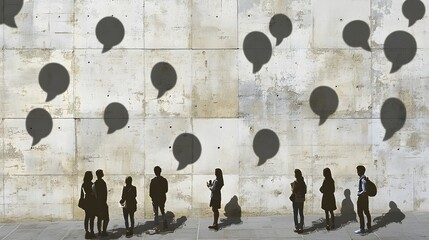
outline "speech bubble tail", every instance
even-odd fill
[[[284,38],[277,38],[276,41],[276,46],[280,45],[282,43],[283,39]]]
[[[268,159],[264,159],[260,158],[258,162],[257,166],[260,166],[264,164],[267,160]]]
[[[320,117],[319,123],[319,127],[320,126],[326,122],[327,118],[328,117]]]
[[[253,72],[254,74],[258,72],[262,67],[262,65],[253,64]]]
[[[166,91],[162,90],[159,90],[157,98],[159,99],[159,98],[163,96]]]
[[[371,52],[371,47],[370,47],[368,42],[364,42],[366,43],[362,46],[363,49],[368,51]]]
[[[395,132],[393,131],[386,131],[385,135],[383,139],[383,141],[387,141],[388,140],[393,136]]]
[[[401,65],[397,65],[394,63],[393,62],[392,67],[390,71],[390,73],[393,73],[397,71],[401,68]]]
[[[408,27],[410,27],[416,23],[417,19],[411,19],[410,18]]]
[[[46,102],[48,102],[52,100],[56,97],[56,95],[50,94],[48,93],[47,97],[45,101]]]
[[[178,171],[183,169],[188,165],[179,163],[179,165],[177,169]]]
[[[112,47],[104,45],[103,48],[102,53],[104,53],[112,49]]]
[[[32,145],[33,146],[34,146],[39,143],[41,139],[39,138],[33,138]]]
[[[17,28],[17,25],[14,18],[9,18],[11,19],[6,19],[4,20],[4,24],[5,24],[10,27],[15,28]]]
[[[116,130],[112,128],[108,128],[108,130],[107,134],[111,134],[115,132]]]

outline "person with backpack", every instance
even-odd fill
[[[358,187],[358,191],[357,210],[359,218],[360,225],[360,229],[356,230],[355,233],[357,234],[361,234],[365,233],[365,225],[364,216],[364,212],[367,218],[367,225],[368,231],[371,231],[371,216],[369,210],[369,203],[367,191],[367,179],[365,175],[364,175],[366,170],[364,166],[360,165],[358,166],[357,167],[357,173],[359,177]]]
[[[335,217],[333,211],[337,209],[336,205],[336,201],[334,193],[335,191],[335,183],[332,177],[331,172],[329,168],[325,168],[323,171],[323,175],[325,178],[319,192],[323,193],[321,206],[324,211],[325,209],[326,223],[326,228],[328,231],[335,228]],[[332,222],[330,222],[329,215],[330,212]]]
[[[154,172],[156,176],[151,180],[150,185],[150,189],[149,194],[152,200],[153,210],[154,214],[154,218],[155,230],[159,230],[158,225],[159,225],[158,212],[158,207],[161,212],[161,213],[163,220],[163,226],[165,230],[168,226],[167,220],[165,217],[165,210],[166,194],[168,191],[168,181],[162,176],[161,175],[161,169],[158,165],[154,168]]]

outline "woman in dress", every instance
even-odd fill
[[[337,209],[336,206],[336,202],[334,194],[335,190],[335,183],[332,177],[331,172],[329,168],[325,168],[323,171],[323,175],[325,178],[319,192],[323,193],[321,206],[324,211],[325,209],[326,223],[326,228],[327,230],[334,229],[335,227],[335,220],[333,211]],[[330,224],[329,218],[329,214],[330,212],[332,222]]]
[[[85,239],[95,238],[94,229],[94,222],[96,210],[96,201],[95,194],[92,187],[93,185],[92,178],[93,180],[93,175],[91,171],[86,171],[83,179],[83,183],[81,187],[81,198],[84,198],[85,206],[84,211],[85,209],[84,229],[85,227]],[[89,224],[90,232],[88,229],[88,223]]]
[[[304,217],[303,210],[305,198],[305,195],[307,191],[307,189],[302,173],[299,169],[295,169],[295,172],[294,170],[296,180],[292,183],[291,184],[293,196],[291,196],[293,199],[292,203],[294,216],[295,230],[295,232],[299,233],[303,233]],[[300,217],[300,221],[298,223],[298,212]]]
[[[137,194],[136,187],[132,185],[132,178],[133,177],[129,176],[125,178],[125,184],[127,184],[123,187],[122,196],[120,202],[120,203],[123,207],[123,214],[125,222],[126,230],[126,236],[131,236],[133,235],[134,223],[135,223],[134,218],[134,214],[137,208],[137,204],[136,197]],[[131,223],[131,227],[129,228],[128,215]]]
[[[221,188],[222,188],[224,184],[222,170],[216,167],[215,172],[216,179],[212,181],[207,182],[207,186],[211,191],[210,207],[212,207],[212,210],[214,214],[214,218],[213,225],[209,226],[208,228],[217,230],[219,229],[218,224],[219,214],[219,210],[221,207]]]

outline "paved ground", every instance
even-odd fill
[[[169,220],[170,224],[169,229],[152,235],[148,231],[154,226],[151,220],[138,222],[134,236],[129,239],[321,239],[342,239],[386,239],[390,240],[421,239],[429,239],[429,213],[413,212],[401,213],[374,214],[373,232],[360,236],[353,233],[358,227],[358,223],[353,221],[349,222],[349,217],[337,217],[338,228],[328,232],[323,221],[319,216],[306,216],[305,220],[306,224],[303,235],[293,232],[293,221],[292,216],[258,217],[253,217],[237,219],[222,219],[221,229],[217,231],[207,229],[211,222],[211,218],[188,219],[184,216]],[[40,222],[10,223],[0,224],[0,239],[42,239],[46,240],[53,239],[84,239],[83,221],[64,221],[60,222]],[[99,239],[126,239],[123,220],[112,220],[108,229],[109,236]]]

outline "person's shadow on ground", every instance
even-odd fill
[[[382,214],[382,215],[375,218],[374,218],[373,222],[375,223],[372,227],[372,231],[376,231],[380,228],[385,227],[389,224],[392,223],[398,223],[402,224],[402,220],[404,220],[406,216],[401,211],[397,206],[395,202],[391,201],[389,203],[390,210],[386,213]]]
[[[352,222],[356,222],[356,213],[354,210],[354,205],[350,197],[351,193],[349,189],[346,189],[344,192],[345,199],[342,202],[340,211],[340,215],[335,216],[335,228],[331,229],[331,231],[341,228],[351,223]],[[312,222],[312,226],[308,228],[304,229],[304,234],[308,234],[312,232],[322,230],[326,228],[326,220],[325,218],[321,218],[317,220]]]
[[[133,236],[137,236],[140,237],[144,234],[143,233],[152,235],[153,234],[159,234],[163,235],[171,233],[173,233],[176,229],[181,228],[184,226],[187,219],[185,216],[179,217],[181,218],[175,219],[174,213],[170,211],[168,211],[165,215],[168,224],[168,228],[164,229],[165,228],[162,228],[158,231],[153,230],[155,226],[154,221],[147,221],[143,224],[139,224],[135,227],[133,232],[134,232]],[[102,239],[118,239],[125,235],[126,233],[126,229],[124,228],[117,228],[108,232],[110,236],[99,238]]]
[[[225,228],[234,224],[242,224],[241,215],[241,208],[238,203],[238,199],[236,195],[234,195],[231,199],[225,206],[224,211],[224,215],[228,218],[224,219],[221,219],[219,224],[219,228]]]

